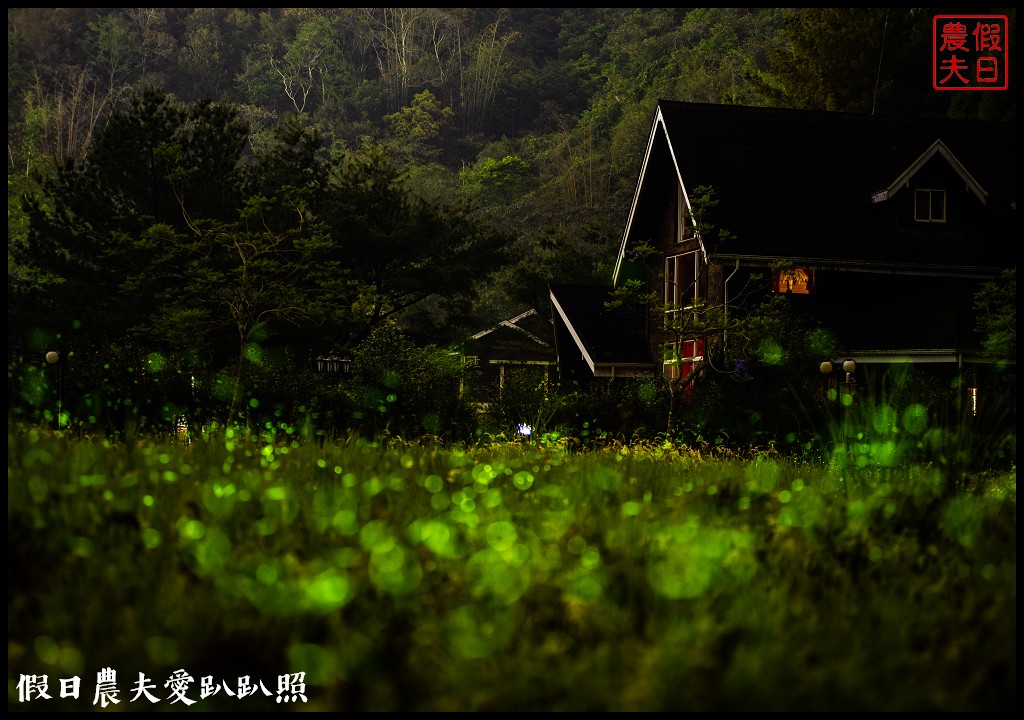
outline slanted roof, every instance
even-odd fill
[[[470,340],[478,340],[502,328],[509,328],[523,335],[536,344],[546,347],[550,347],[550,342],[535,335],[529,329],[519,324],[530,318],[537,316],[536,310],[531,308],[516,316],[502,321],[488,329],[479,332],[471,336]]]
[[[633,313],[626,310],[608,310],[604,304],[611,299],[611,287],[572,284],[550,285],[550,296],[556,321],[561,323],[573,340],[574,348],[559,347],[559,354],[579,351],[595,377],[628,377],[653,371],[658,367],[652,358],[645,334],[645,318],[643,313]]]
[[[882,202],[890,199],[901,189],[907,186],[908,182],[936,155],[941,155],[963,180],[965,184],[978,198],[983,203],[987,203],[988,192],[976,181],[969,171],[949,149],[941,139],[936,139],[934,143],[909,166],[905,169],[887,186],[872,194],[872,202]]]
[[[479,355],[484,361],[493,362],[529,363],[554,360],[555,356],[551,320],[542,318],[534,309],[529,309],[515,316],[502,321],[471,336],[465,343],[464,351],[468,354]]]
[[[915,241],[899,235],[878,200],[880,190],[891,196],[929,161],[947,162],[967,187],[1005,226],[1015,226],[1016,184],[1016,124],[894,118],[857,114],[664,101],[658,103],[648,145],[615,268],[614,283],[629,243],[643,239],[664,207],[668,192],[680,186],[689,205],[698,186],[711,187],[719,204],[708,212],[708,222],[733,237],[712,247],[710,238],[702,238],[705,253],[719,258],[760,257],[768,264],[773,259],[808,260],[809,264],[914,265],[925,267],[933,263],[991,271],[1015,262],[1015,239],[1006,232],[994,232],[982,243],[974,242],[959,255],[938,257],[924,237]]]

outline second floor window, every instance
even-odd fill
[[[692,238],[694,235],[691,225],[692,221],[689,217],[684,194],[681,187],[677,187],[677,217],[676,224],[677,230],[676,237],[676,241],[681,243]]]
[[[915,195],[914,220],[920,222],[946,223],[946,194],[945,190],[927,189],[916,189]]]
[[[677,311],[693,305],[695,301],[700,298],[700,290],[697,283],[699,267],[697,252],[666,257],[664,272],[664,303],[667,311]]]

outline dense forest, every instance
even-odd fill
[[[14,8],[8,10],[9,348],[32,354],[60,341],[66,347],[129,342],[245,361],[247,343],[266,338],[303,338],[312,352],[353,347],[391,320],[415,342],[444,345],[533,306],[545,314],[548,282],[606,281],[632,195],[657,98],[865,113],[1015,121],[1015,91],[938,93],[931,89],[932,16],[949,10],[908,8]],[[275,292],[256,303],[248,282]],[[990,10],[1009,17],[1009,35],[1015,34],[1015,9]]]

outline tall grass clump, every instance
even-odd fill
[[[188,671],[193,710],[450,711],[1006,711],[1016,707],[1015,469],[978,475],[950,491],[940,466],[806,463],[763,452],[740,458],[662,440],[578,446],[564,438],[541,437],[477,445],[371,441],[353,435],[334,442],[303,441],[301,434],[225,432],[181,440],[117,442],[10,425],[8,435],[9,710],[90,710],[98,671],[116,669],[123,709],[177,710],[164,683],[177,670]],[[202,678],[230,687],[245,675],[275,695],[278,676],[304,672],[307,702],[290,705],[266,696],[201,695]],[[19,685],[25,676],[48,676],[52,699],[20,700]],[[161,702],[129,701],[139,672],[152,679]],[[79,676],[81,698],[60,698],[60,679]]]
[[[821,437],[821,445],[827,449],[826,459],[839,467],[872,468],[882,469],[924,465],[935,469],[941,478],[946,492],[953,492],[969,483],[977,473],[993,469],[1009,470],[1016,467],[1015,380],[993,373],[980,403],[973,399],[962,378],[926,374],[906,366],[892,365],[880,374],[869,376],[868,382],[830,389],[828,399],[830,408]]]

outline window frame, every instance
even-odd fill
[[[947,223],[948,213],[948,203],[946,190],[935,188],[916,188],[915,192],[913,209],[915,222],[924,223],[936,223],[943,224]],[[939,199],[939,212],[936,212],[936,199]],[[924,207],[927,203],[927,209],[923,213]]]
[[[687,221],[689,216],[684,193],[682,187],[677,184],[677,200],[676,207],[677,211],[676,224],[676,243],[681,244],[693,238],[694,234],[690,229]]]
[[[787,289],[790,294],[797,295],[815,295],[816,272],[814,268],[806,267],[786,267],[772,270],[770,292],[774,294],[787,294]],[[792,282],[788,288],[784,287],[785,282],[784,278],[788,274],[796,275],[798,273],[802,275],[802,279]]]
[[[666,330],[670,329],[675,321],[683,321],[679,313],[690,312],[696,313],[697,304],[702,300],[701,255],[697,248],[686,252],[665,255],[663,259],[663,282],[664,326]],[[688,374],[703,358],[703,342],[695,339],[676,340],[665,348],[667,352],[663,360],[663,376],[670,380],[676,380]],[[691,344],[696,354],[686,358],[678,356],[687,344]],[[688,369],[684,373],[682,365],[686,365]],[[700,351],[695,350],[699,345]]]
[[[664,278],[662,299],[667,313],[676,312],[693,306],[700,299],[699,275],[700,271],[699,252],[693,251],[664,256]],[[687,281],[684,289],[683,283],[678,279],[683,275],[680,271],[686,269],[686,261],[692,257],[692,266],[686,274]]]

